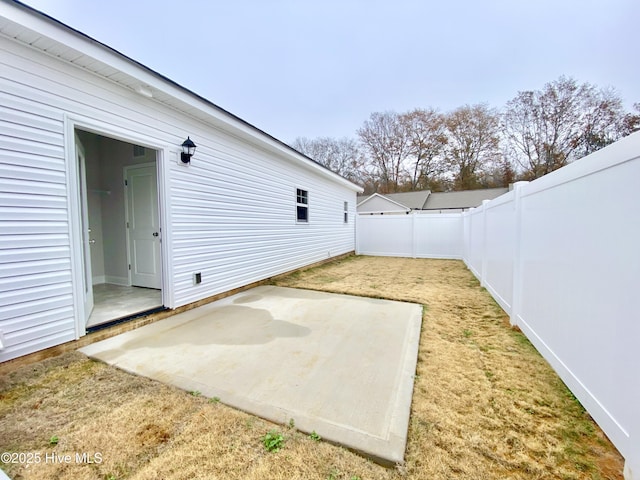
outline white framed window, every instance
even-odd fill
[[[345,224],[348,223],[348,203],[346,200],[344,203],[343,215]]]
[[[302,223],[307,223],[309,220],[309,204],[308,191],[297,188],[296,191],[296,221]]]

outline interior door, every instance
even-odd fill
[[[127,227],[131,285],[136,286],[159,289],[161,288],[161,251],[157,186],[156,164],[146,164],[143,165],[125,167],[127,202]]]
[[[91,231],[89,227],[88,201],[86,175],[86,164],[85,149],[77,135],[75,137],[75,144],[79,185],[79,190],[80,219],[83,250],[82,254],[83,268],[83,287],[84,319],[86,324],[94,307],[93,288],[91,265],[91,253],[90,246],[92,241],[90,237]]]

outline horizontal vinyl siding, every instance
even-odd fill
[[[62,113],[32,100],[10,93],[10,83],[5,77],[0,84],[0,215],[0,328],[5,338],[5,348],[0,351],[0,362],[75,339],[75,327],[73,310],[67,196]]]
[[[157,125],[149,126],[156,112],[137,113],[134,109],[124,107],[131,100],[109,94],[117,88],[107,82],[0,37],[0,297],[0,330],[4,332],[6,348],[0,351],[0,362],[75,339],[75,316],[72,285],[71,252],[67,176],[65,158],[64,113],[99,119],[116,126],[130,123],[134,132],[147,134],[156,141],[161,132]],[[107,90],[96,88],[93,82],[102,83]]]
[[[160,178],[166,178],[168,222],[163,222],[163,246],[170,256],[170,307],[176,307],[333,256],[354,250],[355,191],[318,173],[317,166],[299,163],[265,146],[254,144],[219,129],[217,120],[208,124],[168,106],[33,49],[0,36],[0,293],[6,300],[0,304],[0,325],[9,346],[0,352],[1,361],[74,339],[73,287],[67,177],[65,161],[64,114],[101,122],[121,139],[166,148]],[[295,223],[295,199],[296,187],[309,191],[309,224]],[[179,146],[188,134],[199,146],[190,166],[183,166],[178,159]],[[343,224],[343,204],[349,202],[349,224]],[[203,282],[195,287],[192,280],[193,272],[202,272]]]
[[[189,167],[176,166],[171,176],[172,231],[176,304],[181,305],[318,261],[354,250],[354,220],[356,196],[353,191],[322,178],[302,168],[245,145],[233,138],[219,136],[210,150],[199,148]],[[309,191],[309,222],[296,223],[296,188]],[[350,204],[349,224],[343,222],[343,205],[346,200]],[[202,272],[202,284],[193,286],[193,275],[197,272]]]

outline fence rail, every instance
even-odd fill
[[[577,162],[530,183],[516,183],[514,190],[469,212],[443,215],[413,213],[408,215],[357,216],[357,252],[361,254],[437,258],[462,258],[469,268],[551,365],[624,456],[626,480],[640,479],[640,319],[636,299],[640,291],[640,131]]]

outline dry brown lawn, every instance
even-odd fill
[[[525,337],[509,327],[506,316],[460,261],[364,257],[353,257],[278,279],[278,285],[418,302],[425,306],[405,465],[388,470],[342,448],[313,440],[290,426],[278,426],[190,392],[186,392],[94,362],[75,352],[22,368],[0,378],[0,452],[25,452],[32,463],[4,463],[0,466],[15,479],[364,479],[620,479],[624,460]],[[282,450],[268,453],[261,440],[272,429],[285,436]],[[100,454],[94,463],[76,462],[75,453]],[[72,456],[68,464],[63,455]]]

